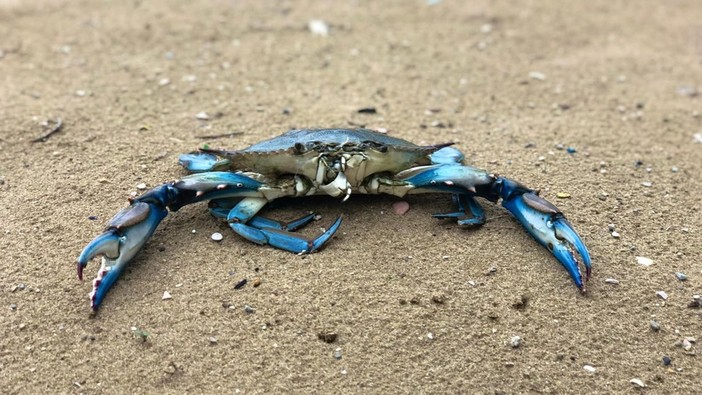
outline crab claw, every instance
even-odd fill
[[[566,269],[577,286],[582,292],[586,291],[585,285],[591,274],[591,259],[588,251],[584,243],[558,208],[546,200],[540,197],[533,191],[511,180],[501,177],[495,182],[501,189],[502,205],[511,212],[514,216],[537,241],[549,250]],[[581,274],[576,253],[578,254],[585,268],[585,279]]]
[[[93,280],[93,289],[90,295],[92,310],[97,310],[107,292],[119,277],[122,271],[144,245],[161,221],[167,215],[167,210],[159,202],[152,200],[148,202],[142,201],[136,201],[115,215],[109,223],[105,232],[95,238],[84,248],[77,261],[77,272],[80,280],[83,276],[83,270],[89,261],[98,255],[102,255],[102,265],[95,280]]]

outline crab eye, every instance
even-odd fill
[[[294,145],[294,151],[296,154],[300,154],[305,152],[305,147],[302,143],[296,142]]]

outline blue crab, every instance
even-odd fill
[[[91,306],[96,310],[122,271],[144,245],[170,210],[175,211],[186,205],[209,200],[211,214],[226,221],[235,233],[257,244],[270,246],[295,253],[312,253],[324,246],[339,228],[342,218],[338,217],[324,233],[315,238],[307,238],[293,232],[315,219],[313,213],[285,224],[260,216],[259,211],[270,202],[281,197],[300,197],[312,195],[329,195],[346,200],[353,194],[388,194],[400,197],[420,193],[451,193],[457,211],[433,215],[440,219],[454,219],[462,226],[478,226],[485,223],[487,217],[475,197],[502,204],[540,244],[547,248],[565,268],[578,288],[583,292],[591,273],[591,260],[586,246],[558,208],[518,182],[463,164],[464,156],[452,143],[422,146],[367,129],[304,129],[291,131],[241,150],[232,151],[205,149],[180,156],[179,163],[192,174],[159,186],[131,200],[131,204],[112,217],[105,231],[84,248],[77,261],[78,278],[82,279],[84,268],[93,257],[102,256],[102,263],[90,294]],[[585,269],[585,277],[580,272],[578,254]]]

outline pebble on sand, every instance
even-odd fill
[[[594,373],[596,372],[596,368],[590,365],[585,365],[584,364],[583,369],[590,373]]]
[[[216,232],[211,235],[211,239],[215,241],[221,241],[223,239],[223,235],[221,233],[217,232]]]
[[[162,300],[168,300],[172,299],[172,295],[167,291],[164,291],[162,298]]]
[[[638,264],[645,266],[650,266],[654,263],[652,259],[645,257],[641,256],[637,256],[636,259]]]
[[[544,80],[546,79],[546,75],[543,73],[537,71],[533,71],[528,73],[528,75],[530,79],[543,81]]]
[[[409,205],[410,204],[405,201],[397,201],[392,204],[392,207],[395,214],[400,215],[404,215],[408,211],[410,207]]]
[[[314,35],[321,36],[328,36],[329,32],[329,27],[327,23],[322,20],[317,19],[308,21],[308,28],[310,32]]]
[[[520,347],[522,339],[518,336],[513,336],[510,340],[510,344],[512,348],[516,348]]]
[[[637,386],[642,388],[647,386],[641,379],[637,378],[634,378],[630,380],[630,384],[631,383]]]
[[[650,328],[655,332],[657,332],[661,330],[661,326],[660,323],[655,320],[651,320],[650,323]]]

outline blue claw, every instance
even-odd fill
[[[77,261],[77,268],[79,280],[83,278],[83,269],[92,258],[102,254],[102,265],[95,280],[93,280],[93,289],[90,295],[92,309],[97,310],[107,292],[116,281],[123,270],[148,240],[158,225],[167,214],[167,210],[156,204],[137,201],[117,214],[110,222],[106,231],[94,239],[84,248]]]
[[[180,155],[178,163],[190,172],[195,173],[209,172],[215,170],[225,170],[229,167],[230,161],[227,159],[218,160],[216,156],[212,154],[204,152],[194,152]]]
[[[323,234],[313,240],[293,233],[273,228],[264,228],[258,229],[248,224],[237,222],[230,223],[230,226],[235,232],[248,240],[261,245],[269,245],[276,248],[295,253],[311,253],[316,251],[322,247],[335,233],[338,229],[342,221],[342,217],[339,217]]]
[[[501,186],[502,203],[537,241],[549,250],[566,269],[580,291],[585,292],[585,283],[591,276],[591,261],[589,253],[584,243],[561,212],[554,205],[537,195],[532,191],[511,180],[499,178],[496,184]],[[580,255],[586,271],[584,280],[579,267],[576,252]]]

